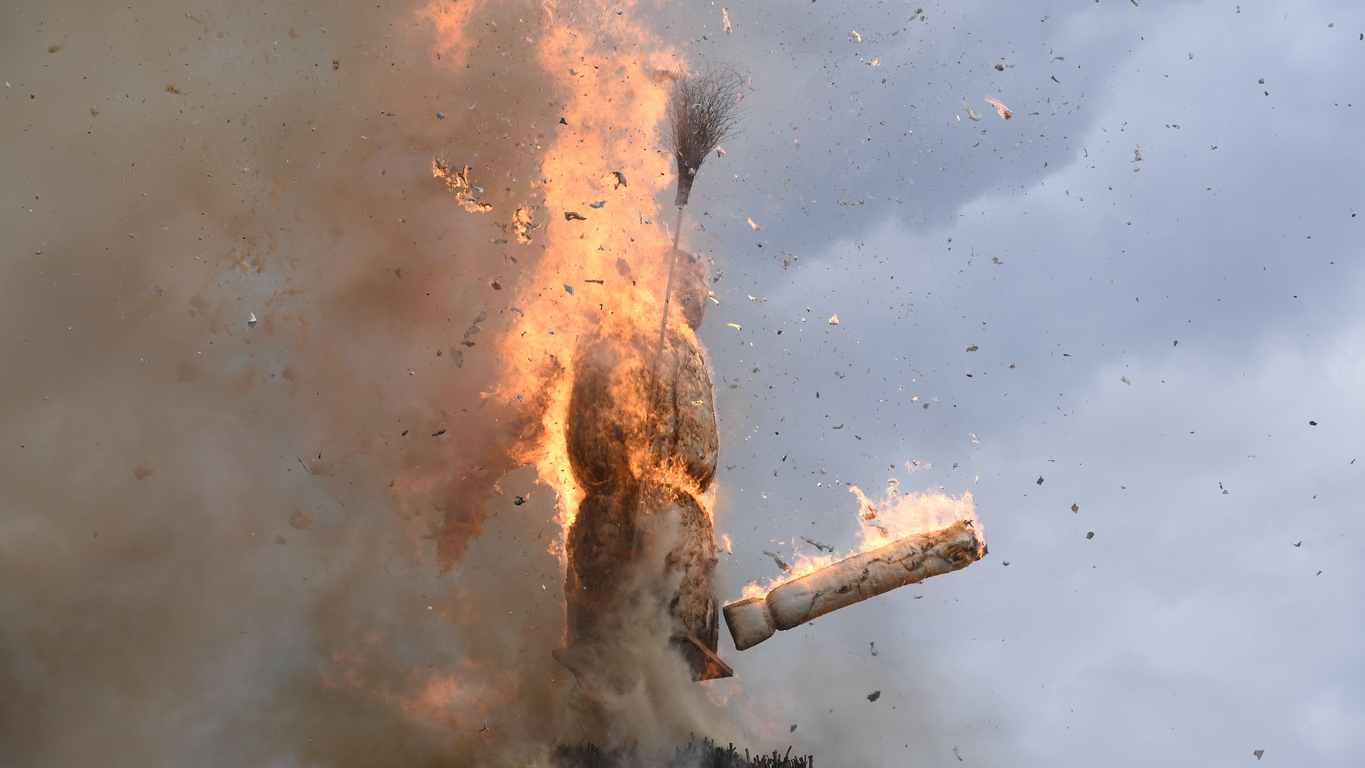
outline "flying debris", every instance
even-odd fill
[[[748,223],[754,231],[758,231],[762,230],[762,226],[758,224],[751,218],[747,218]]]
[[[979,121],[984,118],[978,113],[968,104],[964,100],[963,105],[970,120],[974,121]]]
[[[830,545],[814,540],[804,536],[799,537],[819,550],[824,551],[833,552],[834,548]],[[874,654],[875,656],[875,649]]]
[[[576,212],[571,211],[567,211],[563,214],[566,221],[572,221],[576,220],[581,221],[586,221],[587,218]]]
[[[248,330],[251,330],[255,328],[258,322],[257,318],[253,312],[251,312],[248,319],[247,324]]]
[[[1008,120],[1012,118],[1013,112],[1001,102],[991,97],[985,97],[985,101],[991,104],[996,108],[997,112],[1002,119]]]
[[[730,19],[728,15],[728,8],[722,7],[722,17],[724,30],[726,34],[732,34],[732,27]]]
[[[789,565],[782,560],[778,554],[770,551],[764,550],[763,553],[771,557],[780,569],[785,573],[791,573],[792,569]]]

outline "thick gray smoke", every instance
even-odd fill
[[[492,340],[506,327],[523,266],[535,252],[514,242],[506,215],[467,213],[429,170],[432,156],[471,165],[487,200],[500,205],[521,195],[553,113],[542,75],[515,26],[544,21],[536,7],[487,10],[459,46],[438,38],[442,16],[410,6],[20,3],[0,20],[3,213],[0,410],[0,763],[13,766],[457,763],[538,747],[554,728],[551,689],[568,685],[548,655],[562,636],[560,567],[548,550],[557,533],[552,495],[507,457],[520,429],[514,414],[480,396],[496,387]]]

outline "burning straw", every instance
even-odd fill
[[[981,558],[987,552],[984,539],[974,524],[968,521],[958,521],[943,529],[904,537],[878,549],[856,555],[774,588],[766,596],[749,598],[725,606],[723,612],[737,649],[744,650],[764,641],[777,631],[790,629],[830,612],[924,579],[963,568]]]

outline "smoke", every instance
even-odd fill
[[[14,247],[2,265],[1,422],[0,505],[0,762],[7,765],[446,764],[543,747],[555,732],[554,693],[570,684],[548,655],[563,633],[553,497],[509,457],[521,431],[514,410],[482,395],[496,388],[499,365],[492,342],[507,330],[528,253],[506,231],[539,160],[519,147],[542,141],[554,117],[533,52],[506,28],[546,21],[538,6],[469,9],[186,6],[174,3],[119,7],[29,3],[8,14],[3,34],[6,200],[0,221]],[[470,165],[493,211],[467,214],[428,168],[443,153]],[[439,35],[452,28],[468,34],[454,43]]]

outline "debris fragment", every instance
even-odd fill
[[[996,108],[997,112],[1002,119],[1008,120],[1012,118],[1013,112],[1001,102],[992,97],[987,96],[985,100]]]
[[[590,207],[594,209],[599,209],[606,205],[606,200],[601,200],[590,203]]]
[[[748,223],[754,231],[759,231],[763,228],[759,224],[755,223],[752,218],[747,218]]]
[[[763,553],[771,557],[780,569],[785,573],[791,573],[792,571],[791,567],[787,564],[775,553],[770,551],[764,550]]]
[[[445,434],[447,430],[444,427],[431,435],[433,437],[437,437]]]
[[[1044,483],[1044,478],[1041,476],[1037,479],[1036,484],[1041,485]]]
[[[1078,504],[1073,503],[1071,506],[1071,511],[1073,511],[1073,513],[1078,513],[1079,509],[1079,508]]]
[[[464,165],[459,172],[455,172],[439,158],[433,158],[432,165],[432,171],[433,177],[442,179],[450,190],[455,192],[462,207],[471,212],[486,212],[492,209],[492,205],[480,202],[471,193],[472,186],[469,182],[470,166]]]
[[[472,335],[478,334],[481,330],[480,323],[487,319],[487,310],[480,312],[469,328],[464,334],[462,342],[465,346],[470,347],[474,346],[473,342],[469,340]]]
[[[828,323],[831,325],[839,325],[839,320],[836,313],[829,318]]]
[[[512,225],[517,237],[518,242],[522,244],[528,244],[532,241],[530,236],[530,232],[534,227],[531,218],[529,209],[525,207],[518,207],[514,214]]]
[[[258,320],[254,313],[250,311],[249,316],[247,323],[248,330],[252,330],[258,324]]]
[[[1264,753],[1264,749],[1258,749],[1253,751],[1253,754],[1257,759],[1259,761]]]
[[[875,646],[875,642],[870,642],[870,647],[871,655],[875,657],[879,654]]]
[[[979,346],[973,344],[966,348],[965,352],[975,352],[979,350]]]
[[[869,702],[875,702],[879,699],[881,695],[881,691],[877,690],[868,695],[867,698]]]
[[[1131,382],[1126,375],[1122,376],[1121,377],[1121,381],[1127,385],[1131,385]]]
[[[855,30],[849,33],[848,37],[849,41],[861,43],[863,39],[861,35]]]
[[[623,172],[619,171],[614,171],[608,177],[612,179],[613,189],[623,188],[628,186],[626,178]]]
[[[443,120],[447,118],[447,114],[443,112],[437,112],[437,115],[436,115],[438,119]]]
[[[964,100],[962,103],[970,120],[974,121],[979,121],[984,118],[978,113]]]
[[[1091,532],[1087,532],[1086,536],[1087,540],[1093,539],[1094,537],[1094,531],[1089,531]]]
[[[728,8],[722,7],[722,13],[723,27],[726,34],[732,34],[732,26],[728,14]]]
[[[520,495],[515,495],[513,501],[514,505],[519,506],[527,502],[527,498]]]
[[[294,509],[290,514],[288,519],[288,523],[292,528],[300,530],[308,530],[316,523],[316,516],[311,513],[304,513]]]
[[[563,287],[566,292],[570,295],[575,295],[575,290],[573,286],[564,283]]]
[[[585,221],[587,218],[576,212],[571,211],[567,211],[563,214],[566,221],[572,221],[574,220]]]

